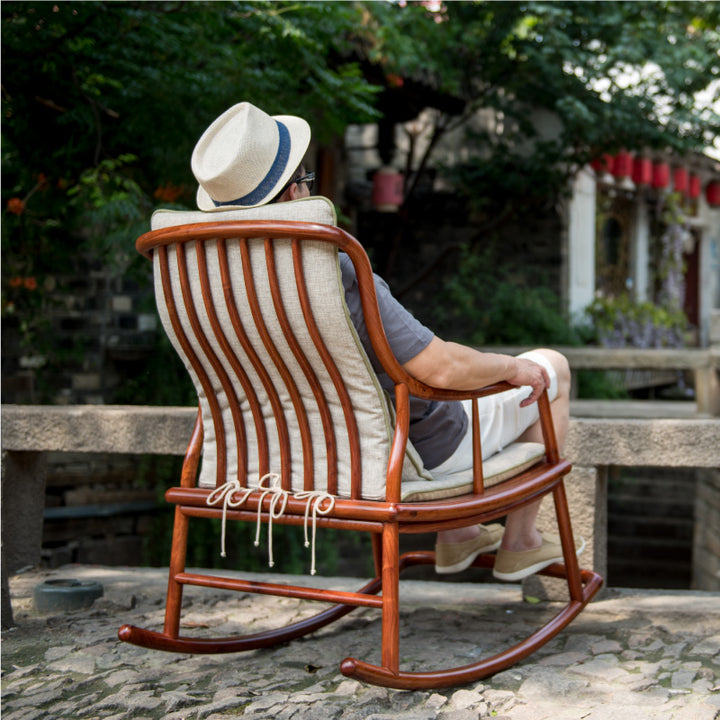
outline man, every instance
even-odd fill
[[[480,401],[483,456],[489,456],[514,440],[542,442],[536,399],[547,388],[558,442],[562,449],[569,421],[570,373],[566,359],[554,350],[542,349],[516,357],[480,352],[456,343],[443,341],[419,322],[393,298],[386,284],[376,275],[376,288],[384,329],[396,357],[410,375],[431,386],[468,391],[504,380],[516,388]],[[295,116],[270,116],[249,103],[241,103],[230,108],[211,124],[197,143],[190,163],[199,185],[197,201],[200,210],[252,207],[272,202],[285,202],[309,196],[314,173],[307,173],[302,162],[312,136],[307,122]],[[564,558],[558,538],[544,537],[535,526],[540,500],[508,515],[505,524],[479,525],[438,533],[436,549],[436,570],[441,573],[458,572],[468,567],[479,553],[497,550],[493,574],[500,580],[516,581]],[[428,470],[438,477],[472,470],[471,436],[467,410],[469,404],[411,399],[410,438]],[[341,254],[342,277],[349,313],[382,386],[392,389],[392,381],[384,374],[370,344],[364,322],[353,266],[348,257]],[[578,553],[585,547],[583,539],[578,539]]]

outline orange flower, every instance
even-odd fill
[[[19,215],[23,214],[25,210],[25,202],[19,198],[15,197],[8,200],[7,207],[7,211],[14,214]]]
[[[11,288],[15,288],[19,287],[23,285],[23,278],[18,276],[10,277],[9,284]]]
[[[155,198],[163,202],[175,202],[182,193],[183,191],[183,187],[174,185],[173,183],[167,183],[167,184],[159,186],[154,193]]]
[[[37,289],[37,281],[35,277],[25,277],[24,280],[24,287],[28,290],[32,291]]]

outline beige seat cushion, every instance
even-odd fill
[[[488,488],[520,473],[541,461],[545,455],[544,445],[540,443],[531,443],[517,442],[509,445],[501,451],[486,459],[483,463],[484,486]],[[444,477],[435,477],[430,483],[426,480],[402,481],[402,500],[406,502],[416,502],[438,500],[458,496],[472,492],[473,488],[472,471],[465,473],[458,473]]]

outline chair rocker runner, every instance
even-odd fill
[[[445,400],[482,397],[510,388],[504,383],[466,393],[429,387],[408,375],[394,357],[382,328],[370,264],[359,242],[335,225],[333,206],[322,197],[271,206],[218,213],[155,213],[152,231],[138,238],[137,249],[153,260],[158,308],[165,330],[184,361],[198,392],[200,409],[182,468],[180,486],[169,489],[165,498],[176,506],[164,627],[162,632],[125,625],[119,631],[120,640],[155,649],[185,653],[234,652],[272,646],[317,630],[360,606],[376,608],[382,612],[380,664],[347,657],[340,665],[343,674],[374,684],[404,689],[449,687],[484,678],[521,660],[560,632],[589,602],[603,583],[597,572],[579,569],[563,481],[572,466],[559,456],[546,393],[538,400],[545,444],[519,444],[482,463],[477,403],[472,418],[474,472],[465,486],[451,486],[429,475],[408,440],[410,395]],[[425,672],[405,672],[400,667],[399,632],[399,573],[410,565],[434,563],[434,551],[399,553],[399,534],[440,531],[496,519],[545,495],[554,499],[565,564],[553,564],[541,573],[567,579],[569,600],[553,618],[523,641],[491,657],[463,666]],[[305,527],[314,562],[314,534],[319,527],[371,533],[375,576],[356,592],[248,580],[186,571],[185,564],[189,519],[221,518],[225,522],[243,521],[271,526],[276,523]],[[331,607],[310,618],[279,629],[231,638],[195,638],[179,635],[182,594],[186,584],[333,603]],[[395,408],[382,391],[348,317],[339,273],[338,251],[348,255],[356,270],[365,319],[375,353],[395,385]],[[481,554],[472,565],[492,568],[493,557]]]

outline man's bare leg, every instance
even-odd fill
[[[501,547],[515,552],[533,549],[540,546],[542,539],[536,527],[536,520],[541,500],[508,514]],[[546,356],[552,364],[557,375],[558,387],[557,396],[551,403],[551,413],[553,418],[558,446],[562,454],[569,424],[569,418],[571,375],[568,363],[565,357],[556,351],[548,349],[537,350]],[[439,543],[458,543],[473,539],[481,532],[477,525],[439,532],[437,538]],[[518,441],[535,442],[543,442],[542,433],[539,420],[518,437]]]
[[[556,371],[558,386],[557,396],[550,405],[559,450],[562,455],[569,424],[571,374],[567,359],[561,354],[553,350],[543,349],[537,351],[547,356]],[[506,550],[517,551],[529,550],[540,546],[542,539],[536,527],[536,520],[542,500],[539,500],[508,515],[501,547]],[[519,437],[518,441],[535,442],[544,442],[539,419]]]

